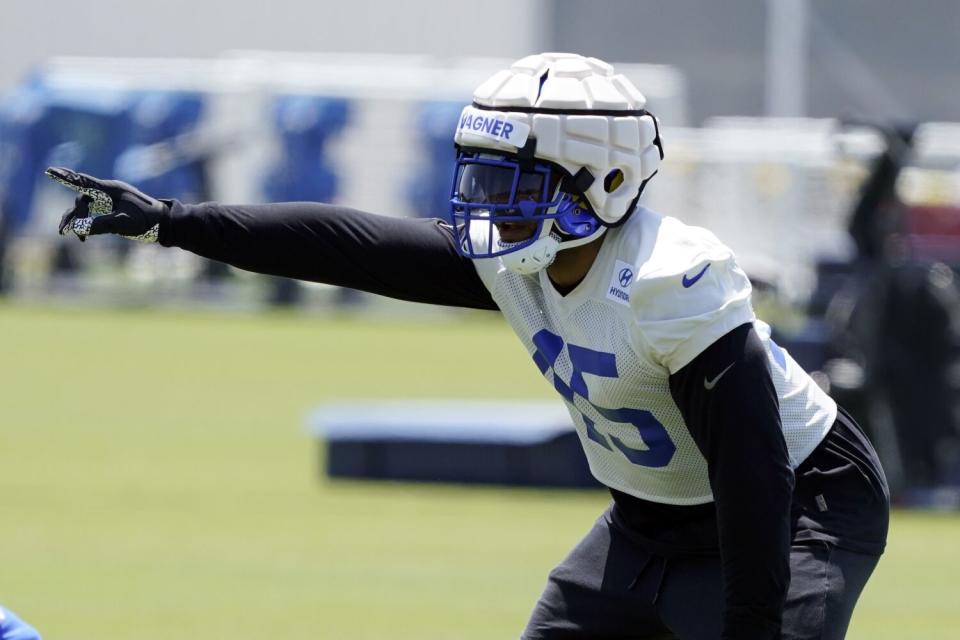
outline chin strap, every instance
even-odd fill
[[[555,234],[549,233],[524,248],[505,254],[501,258],[505,267],[511,271],[524,275],[532,275],[550,266],[555,259],[560,246],[560,238]],[[501,248],[508,249],[512,243],[500,243]]]

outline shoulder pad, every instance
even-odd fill
[[[680,369],[716,340],[737,326],[755,320],[751,305],[751,285],[745,273],[738,265],[732,251],[707,230],[685,225],[672,218],[662,218],[656,228],[656,237],[651,239],[647,228],[648,238],[640,243],[635,276],[629,292],[629,303],[638,327],[652,351],[672,373]]]

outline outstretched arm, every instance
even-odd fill
[[[771,378],[767,354],[751,323],[743,325],[724,335],[670,378],[671,392],[700,451],[706,459],[717,513],[725,599],[722,639],[773,640],[780,637],[780,622],[789,582],[789,558],[791,539],[790,514],[794,477],[781,426],[778,397]]]
[[[104,233],[119,234],[138,240],[183,248],[199,255],[250,271],[348,287],[409,301],[492,310],[498,309],[470,261],[457,252],[451,231],[442,221],[381,216],[332,205],[313,203],[291,203],[258,205],[188,204],[157,200],[122,182],[98,179],[58,167],[47,170],[49,176],[80,193],[75,206],[62,217],[60,233],[73,232],[81,238]]]
[[[442,305],[487,309],[497,309],[469,260],[457,254],[449,229],[439,220],[396,218],[371,214],[343,207],[314,203],[290,203],[240,206],[211,203],[187,205],[174,201],[167,217],[160,219],[159,242],[166,246],[173,246],[250,271],[348,287],[400,299]]]

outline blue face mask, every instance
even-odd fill
[[[551,163],[537,161],[525,162],[509,157],[492,155],[488,152],[461,149],[458,154],[457,167],[451,197],[451,213],[458,249],[462,255],[471,258],[490,258],[517,251],[529,246],[541,237],[546,221],[552,220],[554,229],[564,236],[575,238],[583,238],[595,232],[601,224],[581,200],[561,189],[566,173]],[[495,226],[501,223],[532,223],[532,233],[525,239],[518,242],[495,242]],[[484,241],[474,246],[478,228]]]

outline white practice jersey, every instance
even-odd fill
[[[507,270],[498,258],[474,260],[475,267],[498,306],[543,373],[565,400],[594,476],[605,485],[642,499],[681,506],[713,501],[705,461],[688,430],[669,389],[669,378],[722,336],[744,323],[752,322],[768,351],[773,381],[778,392],[784,436],[793,466],[799,465],[821,441],[836,418],[837,405],[788,354],[771,340],[769,326],[756,319],[751,305],[751,284],[730,250],[709,231],[639,208],[623,226],[608,230],[599,255],[585,279],[565,297],[557,293],[544,271],[528,277]]]

